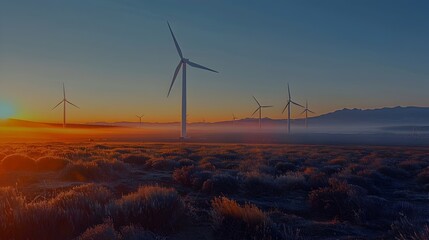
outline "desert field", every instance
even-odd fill
[[[285,145],[169,143],[93,143],[30,143],[0,144],[0,239],[80,239],[84,240],[179,239],[260,239],[266,240],[297,239],[429,239],[429,153],[426,148],[398,147],[372,147],[308,145]]]

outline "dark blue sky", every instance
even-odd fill
[[[265,112],[266,116],[279,118],[284,104],[286,82],[290,82],[293,98],[303,104],[307,98],[313,110],[320,114],[344,107],[370,108],[401,105],[413,105],[426,106],[429,101],[429,45],[429,1],[248,1],[216,1],[72,0],[38,0],[0,0],[0,101],[15,105],[15,117],[49,120],[58,119],[58,112],[49,111],[61,98],[61,83],[65,81],[71,101],[81,106],[82,110],[72,112],[71,116],[75,121],[130,120],[136,113],[145,112],[149,121],[179,120],[180,107],[180,78],[174,87],[171,98],[165,99],[174,69],[179,60],[166,24],[169,19],[185,56],[196,62],[218,70],[220,75],[195,69],[188,69],[189,116],[191,121],[230,119],[233,112],[240,117],[248,117],[255,108],[251,95],[255,95],[262,103],[276,106]],[[299,109],[294,109],[294,116],[299,118]]]

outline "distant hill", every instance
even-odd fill
[[[0,120],[0,126],[5,127],[44,127],[49,127],[49,124],[36,122],[28,121],[24,120],[12,119],[3,119],[5,120]]]
[[[429,107],[395,107],[389,108],[385,108],[375,109],[348,109],[346,108],[329,113],[314,117],[309,117],[308,120],[312,125],[415,125],[429,124]],[[279,119],[263,118],[262,120],[263,124],[275,126],[282,124],[286,124],[287,120],[285,119]],[[243,118],[245,119],[236,120],[236,123],[242,125],[255,124],[259,121],[255,118]],[[292,119],[293,124],[304,124],[304,118]],[[221,125],[231,125],[232,121],[215,122],[212,124]]]
[[[63,124],[51,123],[45,123],[29,121],[24,120],[12,119],[8,119],[4,120],[0,120],[0,127],[13,127],[34,128],[45,128],[47,127],[62,128]],[[67,128],[86,128],[84,129],[91,128],[97,128],[116,127],[114,126],[90,124],[77,124],[69,123],[71,124],[67,124]]]
[[[389,108],[388,107],[377,109],[342,109],[329,113],[314,117],[308,119],[310,125],[370,125],[393,126],[400,126],[429,125],[429,107],[395,107]],[[197,122],[189,123],[190,126],[199,127],[219,126],[220,127],[237,125],[242,127],[249,126],[253,126],[258,123],[258,118],[245,118],[236,120],[234,124],[233,121],[205,122]],[[113,123],[99,122],[83,124],[68,124],[68,128],[90,128],[113,127],[138,127],[140,123],[134,122],[115,122]],[[42,123],[12,119],[0,120],[0,126],[38,127],[62,127],[62,124]],[[267,117],[262,119],[263,125],[272,127],[283,126],[287,123],[287,119],[272,119]],[[180,126],[179,122],[157,123],[143,122],[142,126],[161,127]],[[304,125],[304,119],[292,119],[293,124]]]
[[[392,125],[417,124],[429,124],[429,107],[399,107],[373,109],[368,109],[364,110],[360,109],[347,109],[347,108],[312,118],[311,121],[318,124],[357,124]]]

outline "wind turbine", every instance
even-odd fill
[[[196,63],[192,62],[188,59],[184,57],[177,41],[174,35],[169,23],[167,22],[168,26],[176,47],[176,49],[180,58],[179,64],[177,66],[175,70],[171,84],[168,92],[167,97],[169,96],[174,83],[179,72],[182,67],[182,111],[181,134],[181,138],[183,139],[187,137],[186,129],[187,107],[187,99],[186,76],[186,69],[187,65],[193,67],[218,73],[218,72],[212,69],[203,66]]]
[[[59,105],[63,103],[64,104],[63,107],[63,128],[67,127],[66,126],[66,107],[67,103],[77,108],[80,108],[66,99],[66,93],[64,83],[63,84],[63,99],[54,107],[51,109],[53,110],[59,106]]]
[[[237,119],[234,113],[233,115],[232,113],[233,125],[235,125],[235,122]]]
[[[290,133],[290,129],[291,123],[290,125],[291,116],[290,118],[291,109],[291,105],[293,104],[297,106],[303,107],[303,108],[305,107],[301,105],[293,101],[292,101],[290,92],[289,83],[287,84],[288,88],[288,100],[286,105],[282,112],[283,114],[287,107],[288,111],[288,133]]]
[[[258,107],[253,113],[251,116],[253,116],[258,110],[259,112],[259,128],[261,128],[261,124],[262,112],[262,108],[267,108],[272,107],[274,106],[261,105],[255,97],[253,96],[254,99],[258,105]]]
[[[315,112],[311,111],[308,107],[308,102],[306,99],[306,103],[305,108],[303,112],[301,114],[305,113],[305,125],[306,129],[308,127],[307,120],[308,116],[308,112],[315,114]]]
[[[138,119],[139,117],[139,127],[141,127],[142,121],[143,116],[144,118],[144,114],[140,115],[141,116],[137,115],[136,116]]]

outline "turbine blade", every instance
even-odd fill
[[[305,108],[305,107],[293,101],[290,102],[292,103],[303,108]]]
[[[217,73],[218,73],[218,72],[214,70],[203,66],[196,63],[192,62],[188,60],[187,63],[188,64],[193,67],[198,68],[205,70],[211,71]]]
[[[316,113],[312,111],[308,109],[307,108],[308,111],[314,114]]]
[[[288,91],[289,99],[291,99],[290,88],[289,87],[289,83],[287,85],[288,87]]]
[[[182,62],[181,60],[176,68],[171,84],[168,92],[167,97],[169,97],[172,87],[174,84],[176,78],[182,66]]]
[[[257,99],[253,96],[252,96],[260,108],[260,106],[261,106]]]
[[[173,39],[178,53],[181,59],[183,59],[183,55],[179,45],[176,39],[170,26],[169,22],[167,22],[169,29]]]
[[[283,114],[285,110],[286,110],[290,103],[289,101],[284,108],[282,112],[282,114]]]
[[[51,109],[53,110],[59,106],[60,104],[64,102],[64,100],[61,101],[54,107]]]
[[[301,115],[307,111],[307,109],[306,109],[299,114]]]
[[[252,114],[251,116],[252,116],[262,107],[258,107]]]
[[[67,100],[65,100],[65,101],[75,107],[81,109],[79,107]]]
[[[262,106],[260,107],[265,108],[274,107],[272,105],[264,105],[266,106]]]

